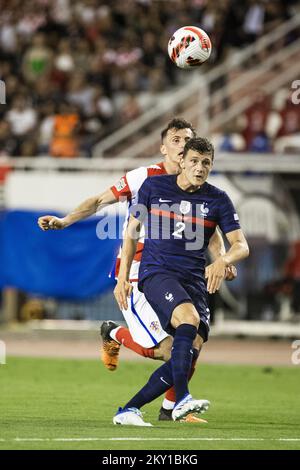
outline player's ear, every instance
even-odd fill
[[[161,144],[160,149],[160,151],[162,155],[166,155],[167,154],[167,150],[165,145],[163,144]]]
[[[185,162],[184,158],[181,158],[179,164],[179,165],[181,169],[185,169]]]

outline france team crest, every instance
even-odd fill
[[[184,215],[185,215],[189,213],[191,208],[191,202],[182,200],[180,203],[180,208],[179,206],[180,212]]]

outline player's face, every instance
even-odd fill
[[[178,129],[172,128],[174,129],[169,129],[167,133],[161,146],[161,152],[167,159],[173,163],[179,164],[182,157],[183,153],[184,146],[187,141],[193,137],[193,133],[191,129],[187,128],[183,129]]]
[[[191,149],[190,149],[185,156],[181,161],[182,172],[187,182],[189,182],[191,186],[195,187],[200,186],[206,181],[211,170],[213,165],[212,156],[209,154],[203,154]]]

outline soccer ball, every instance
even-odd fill
[[[173,34],[168,43],[168,54],[172,61],[180,68],[186,69],[201,65],[203,63],[210,57],[212,47],[211,42],[206,32],[199,28],[194,26],[186,26],[179,29]]]

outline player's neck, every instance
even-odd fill
[[[163,163],[165,169],[167,174],[174,175],[181,173],[179,172],[181,171],[178,163],[165,160]]]
[[[176,179],[177,184],[183,191],[190,192],[194,192],[200,189],[202,185],[198,185],[196,186],[191,184],[190,182],[183,173],[182,173],[177,176],[177,181]]]

